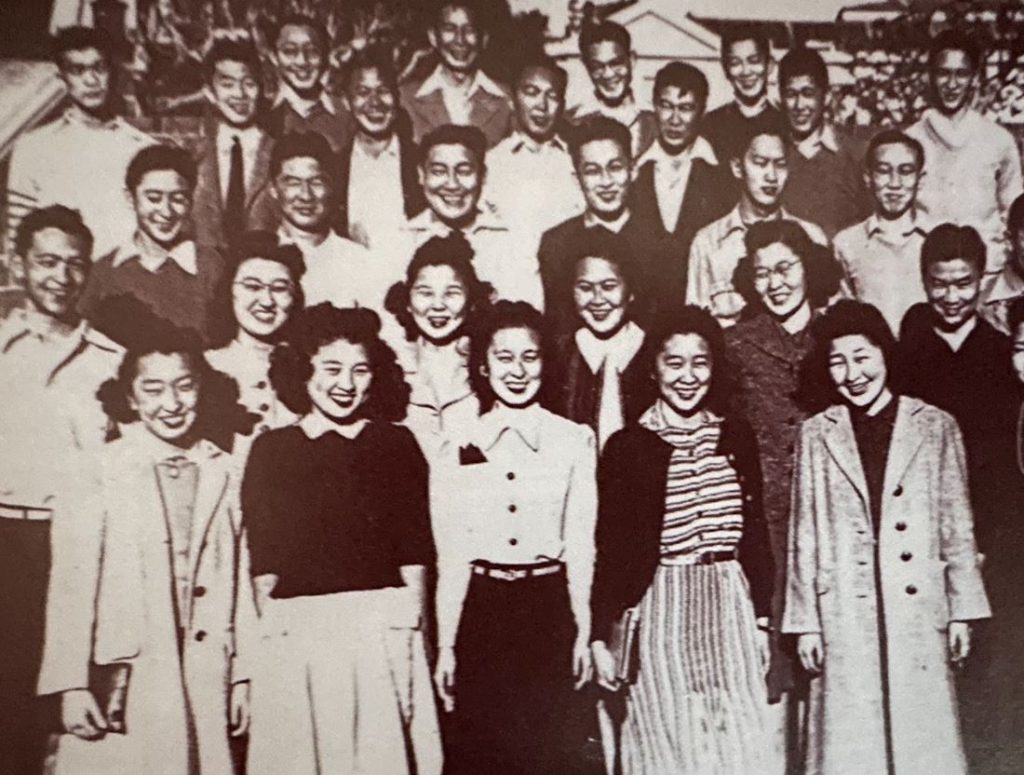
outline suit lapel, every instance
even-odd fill
[[[757,329],[751,332],[748,341],[755,347],[771,357],[778,359],[788,364],[794,361],[786,350],[780,331],[765,314],[756,318]]]
[[[445,105],[440,90],[435,91],[412,100],[409,106],[410,111],[419,115],[422,123],[429,127],[437,127],[451,122]]]
[[[255,199],[261,192],[267,184],[269,176],[270,157],[272,152],[273,140],[267,133],[261,132],[260,141],[254,161],[254,167],[246,194],[246,210],[251,207]]]
[[[854,487],[862,502],[865,517],[870,516],[870,503],[865,475],[856,442],[848,409],[844,406],[833,405],[826,410],[826,416],[831,421],[825,436],[825,442],[830,454]]]
[[[924,443],[924,435],[918,427],[917,415],[921,408],[921,403],[908,398],[902,397],[898,399],[899,404],[887,461],[884,481],[886,494],[894,491],[918,451]]]
[[[471,97],[472,104],[470,115],[470,123],[474,126],[480,127],[481,129],[491,122],[500,109],[504,104],[503,100],[480,89]]]

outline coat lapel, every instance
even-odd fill
[[[899,403],[885,471],[885,493],[889,494],[894,491],[924,442],[926,436],[918,427],[917,415],[923,406],[919,401],[901,396]]]
[[[273,141],[269,134],[262,132],[254,163],[254,167],[248,187],[246,199],[246,209],[250,208],[258,194],[260,194],[267,184],[269,176],[270,157],[272,152]]]
[[[826,446],[834,460],[854,487],[861,499],[865,515],[870,515],[870,504],[865,476],[848,410],[845,406],[833,405],[826,410],[826,416],[830,422],[825,437]]]
[[[204,440],[196,457],[199,469],[197,490],[191,535],[189,557],[189,577],[194,583],[201,553],[214,516],[221,507],[227,488],[227,468],[224,463],[226,455]]]
[[[472,97],[472,107],[470,113],[470,123],[482,130],[491,122],[499,111],[505,104],[504,100],[479,89]]]

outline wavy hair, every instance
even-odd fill
[[[492,409],[496,399],[488,379],[483,373],[487,360],[487,352],[496,334],[501,330],[521,328],[533,331],[538,340],[541,353],[542,373],[542,384],[538,399],[544,396],[544,370],[551,362],[552,346],[547,324],[543,315],[530,304],[520,301],[499,300],[483,314],[477,317],[470,329],[470,352],[468,361],[470,385],[480,404],[482,413]]]

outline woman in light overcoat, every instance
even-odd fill
[[[971,622],[991,615],[979,570],[960,431],[951,416],[918,400],[894,395],[891,386],[893,338],[879,311],[859,302],[841,301],[815,324],[815,345],[806,364],[806,381],[830,380],[835,403],[803,423],[797,451],[783,631],[798,636],[798,653],[806,670],[821,674],[813,690],[810,710],[807,773],[829,775],[965,775],[966,767],[960,736],[952,668],[969,655]]]

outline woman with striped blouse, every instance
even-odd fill
[[[718,323],[705,311],[688,306],[655,326],[650,339],[654,363],[649,364],[661,396],[636,423],[610,437],[600,462],[598,476],[600,499],[593,604],[593,663],[599,681],[605,688],[626,690],[628,713],[622,732],[622,768],[624,775],[769,773],[782,772],[781,756],[769,748],[767,729],[766,651],[773,568],[761,506],[761,479],[756,442],[750,427],[726,414],[728,388],[723,335]],[[608,644],[616,620],[635,607],[640,622],[636,639],[639,670],[633,685],[623,686]]]

